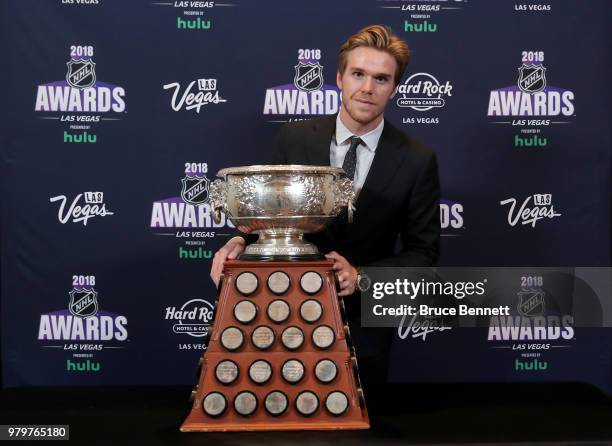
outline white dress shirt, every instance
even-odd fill
[[[371,131],[358,137],[363,141],[357,148],[356,153],[356,164],[354,181],[353,185],[354,191],[358,194],[362,189],[372,163],[378,143],[383,131],[384,125],[384,118],[379,125]],[[330,165],[334,167],[342,167],[346,155],[350,146],[350,138],[355,135],[343,124],[338,113],[336,121],[336,129],[330,145]]]

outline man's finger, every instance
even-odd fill
[[[218,255],[217,259],[213,260],[213,264],[211,270],[211,277],[216,284],[218,284],[218,282],[225,260],[226,256],[224,252],[221,250],[218,251],[219,257]]]
[[[211,272],[210,276],[213,281],[216,287],[217,286],[218,286],[219,277],[216,272],[217,271],[211,271]]]
[[[222,272],[222,270],[225,262],[227,258],[227,253],[224,252],[220,257],[217,262],[216,265],[216,272],[219,277]]]
[[[221,257],[219,257],[213,261],[213,263],[211,271],[212,274],[217,274],[219,268],[219,264],[222,263]]]
[[[213,258],[213,262],[211,267],[210,276],[216,286],[218,286],[225,262],[227,259],[234,260],[244,251],[244,244],[230,240],[227,244],[220,248],[215,254]]]
[[[347,296],[351,295],[355,292],[355,288],[354,287],[349,285],[345,288],[342,288],[341,292],[337,294],[339,295],[337,296]]]
[[[340,255],[336,252],[334,251],[328,252],[330,253],[325,254],[325,257],[329,259],[339,260]]]
[[[235,246],[234,246],[228,254],[227,257],[227,259],[234,260],[238,255],[240,251],[240,247],[237,245]]]
[[[211,279],[215,280],[214,279],[214,275],[215,277],[217,267],[216,264],[216,260],[213,260],[213,263],[211,267],[210,274]]]

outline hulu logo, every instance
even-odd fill
[[[93,372],[98,372],[100,369],[100,363],[88,360],[85,362],[72,362],[71,360],[67,360],[66,367],[66,371]]]
[[[545,361],[539,361],[538,359],[534,359],[530,361],[521,361],[516,358],[514,366],[515,371],[529,371],[548,370],[548,363]]]
[[[212,259],[212,250],[205,250],[200,247],[196,249],[186,249],[182,247],[179,247],[179,259]]]
[[[64,130],[64,143],[97,143],[97,135],[93,134],[90,134],[86,131],[79,134],[71,134]]]
[[[407,19],[404,22],[404,32],[437,32],[437,24],[429,24],[426,19],[423,23],[410,23]]]
[[[182,19],[179,17],[177,17],[177,29],[200,29],[207,30],[211,28],[211,20],[203,20],[199,17],[195,19]]]
[[[541,138],[537,136],[527,137],[520,137],[519,135],[515,135],[514,142],[515,147],[547,147],[547,138]]]

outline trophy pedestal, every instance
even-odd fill
[[[332,260],[290,262],[254,262],[239,260],[226,262],[209,345],[201,360],[202,366],[190,414],[181,426],[181,431],[257,431],[366,429],[370,427],[368,414],[359,379],[356,359],[344,317],[343,303],[337,298]]]
[[[248,245],[239,259],[246,261],[278,261],[283,262],[324,260],[325,256],[319,252],[317,248],[314,244],[307,242],[303,239],[303,233],[290,229],[276,229],[273,231],[255,231],[258,235],[258,240],[254,243]]]

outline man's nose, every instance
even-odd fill
[[[367,93],[371,93],[373,90],[374,85],[374,81],[372,77],[366,77],[366,78],[362,84],[361,88],[362,92]]]

